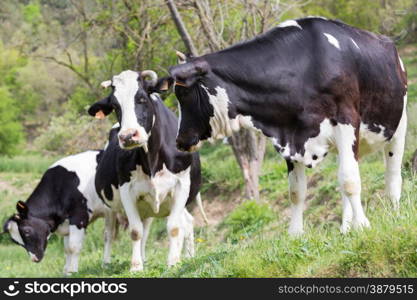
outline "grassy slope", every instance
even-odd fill
[[[341,205],[337,186],[335,157],[331,156],[316,169],[309,171],[309,193],[305,215],[306,234],[300,239],[290,238],[286,232],[288,217],[288,200],[285,164],[269,147],[265,160],[261,178],[262,196],[269,208],[254,217],[252,212],[238,207],[227,220],[243,220],[235,233],[229,221],[207,227],[196,228],[197,256],[171,269],[165,267],[167,248],[164,220],[158,221],[153,227],[148,246],[148,261],[146,271],[141,274],[129,274],[130,242],[127,234],[121,233],[119,241],[115,243],[112,264],[104,269],[101,265],[103,244],[102,233],[103,223],[101,219],[89,227],[80,262],[80,272],[75,276],[86,277],[129,277],[133,276],[158,277],[234,277],[321,276],[331,277],[350,276],[417,276],[417,178],[411,173],[409,164],[405,163],[403,171],[404,179],[402,206],[399,212],[392,212],[390,203],[383,197],[383,174],[384,170],[381,154],[374,154],[361,162],[361,172],[363,183],[363,202],[372,225],[371,229],[342,236],[339,232]],[[203,148],[204,196],[207,206],[227,207],[234,196],[242,185],[240,172],[227,146]],[[54,159],[33,156],[0,161],[0,220],[12,213],[15,200],[26,198],[43,171]],[[24,276],[35,277],[60,276],[64,261],[61,237],[52,237],[49,243],[46,258],[38,265],[30,263],[26,251],[0,236],[0,276]],[[417,114],[417,47],[407,47],[402,52],[404,62],[408,69],[410,79],[409,98],[409,114],[410,118],[405,162],[409,161],[413,152],[417,147],[417,120],[411,117]],[[269,213],[272,208],[274,212],[272,222],[262,222]]]

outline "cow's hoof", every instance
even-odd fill
[[[110,261],[103,261],[102,264],[103,269],[104,268],[108,268],[110,265]]]
[[[179,257],[176,257],[172,259],[169,259],[167,265],[169,266],[167,267],[172,267],[176,265],[178,263],[179,263],[180,260]]]
[[[184,257],[187,258],[193,258],[195,256],[195,252],[192,250],[186,250],[184,254]]]
[[[400,207],[399,201],[393,200],[392,203],[394,211],[398,212],[398,211]]]
[[[295,238],[299,238],[303,236],[304,235],[304,231],[302,230],[288,230],[288,233],[290,237]]]
[[[73,275],[73,274],[77,272],[75,271],[70,271],[64,270],[64,275],[65,277],[69,277]]]
[[[303,228],[297,227],[292,227],[290,226],[288,230],[288,233],[291,237],[296,238],[301,237],[304,233],[304,232]]]
[[[365,217],[363,218],[358,220],[354,220],[352,225],[355,230],[359,230],[367,228],[370,228],[370,224],[369,220]]]
[[[347,223],[342,224],[340,228],[340,232],[343,234],[347,234],[350,230],[351,226],[350,223],[347,222]]]
[[[132,264],[131,269],[130,267],[130,272],[142,272],[143,270],[143,265],[141,264]]]

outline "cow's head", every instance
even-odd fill
[[[183,151],[193,151],[198,150],[204,140],[211,138],[220,138],[219,128],[213,124],[213,119],[216,119],[216,113],[225,113],[227,107],[221,111],[215,105],[218,94],[215,87],[219,87],[218,80],[212,71],[207,61],[203,57],[192,58],[188,58],[178,53],[177,54],[181,63],[170,68],[169,72],[171,76],[172,83],[175,83],[175,93],[179,103],[180,117],[180,121],[177,139],[177,148]]]
[[[138,72],[128,70],[120,73],[119,75],[113,76],[112,80],[101,82],[103,88],[111,87],[112,90],[109,96],[94,104],[88,110],[89,114],[98,118],[103,118],[114,110],[120,124],[120,129],[118,134],[119,144],[122,149],[131,149],[137,147],[143,147],[146,149],[151,130],[155,121],[155,96],[151,94],[164,89],[158,86],[157,74],[153,71],[149,70]]]
[[[26,249],[30,256],[33,262],[40,262],[43,258],[47,243],[48,238],[51,233],[51,226],[46,221],[33,216],[31,216],[29,209],[25,203],[21,201],[18,201],[16,207],[18,212],[8,219],[3,226],[4,232],[9,233],[12,241],[20,245]]]

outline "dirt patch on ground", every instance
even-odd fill
[[[0,191],[7,191],[11,193],[16,193],[20,191],[9,182],[0,177]]]

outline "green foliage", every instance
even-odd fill
[[[62,154],[71,154],[93,149],[102,149],[108,138],[108,132],[111,128],[111,124],[108,120],[101,121],[95,120],[89,116],[81,116],[69,110],[66,114],[58,117],[53,117],[48,127],[41,132],[40,136],[36,139],[34,143],[37,149],[42,149],[45,153]]]
[[[260,204],[253,200],[251,201],[247,201],[243,203],[235,209],[230,215],[226,217],[223,223],[225,227],[227,227],[228,232],[227,237],[234,241],[244,239],[259,231],[263,227],[275,219],[275,214],[267,204]]]
[[[242,186],[242,175],[238,165],[232,153],[231,147],[222,144],[218,142],[216,145],[209,145],[207,142],[200,152],[202,155],[201,159],[202,169],[202,177],[205,184],[203,187],[203,191],[210,190],[216,190],[220,191],[224,190],[233,191]]]
[[[69,100],[69,105],[68,107],[73,111],[81,115],[86,115],[87,110],[90,105],[99,100],[93,92],[89,88],[81,86],[79,86],[75,88],[75,89]]]
[[[0,150],[0,155],[3,154],[11,155],[18,152],[18,147],[21,143],[23,138],[22,126],[17,120],[19,111],[18,107],[15,102],[12,98],[8,90],[4,87],[0,87]]]
[[[340,20],[354,26],[378,33],[381,33],[397,39],[405,39],[409,41],[415,40],[415,35],[413,32],[412,20],[415,20],[417,14],[413,5],[415,5],[414,1],[410,0],[397,0],[375,1],[351,0],[341,0],[337,1],[327,0],[316,0],[303,7],[302,10],[306,15],[317,15]]]
[[[42,18],[41,9],[40,3],[37,1],[33,1],[33,2],[28,4],[23,7],[23,16],[25,21],[33,25],[35,25],[39,24]]]

